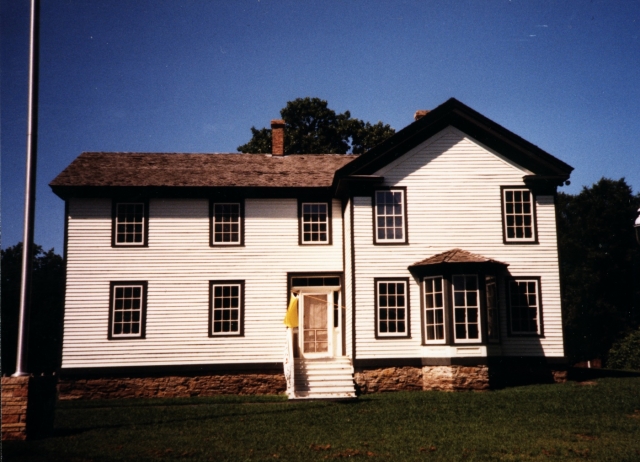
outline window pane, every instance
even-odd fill
[[[143,203],[116,203],[116,207],[114,229],[115,227],[115,244],[144,245],[144,232],[143,234],[145,216]]]
[[[525,241],[535,241],[533,219],[533,196],[527,189],[517,190],[518,189],[508,190],[505,189],[503,194],[504,208],[504,217],[505,233],[506,239],[516,241],[520,240]]]
[[[404,191],[377,191],[375,197],[376,203],[374,209],[376,214],[376,218],[375,222],[377,227],[376,235],[379,241],[404,241],[404,204],[403,206],[404,195]]]
[[[303,213],[301,218],[302,222],[301,225],[303,230],[302,239],[302,243],[328,243],[328,235],[327,233],[329,221],[328,212],[329,203],[303,203],[302,205]]]
[[[219,244],[235,244],[240,243],[240,226],[241,216],[239,203],[213,203],[213,209],[212,226],[214,231],[213,234],[213,242]]]
[[[407,329],[405,319],[407,315],[406,306],[406,283],[398,281],[388,282],[377,282],[378,299],[377,297],[378,323],[377,329],[379,334],[405,334]]]
[[[111,335],[114,337],[140,337],[142,326],[143,287],[138,285],[114,284],[112,294],[112,318]]]
[[[241,303],[240,296],[241,292],[241,288],[239,284],[213,284],[211,292],[212,296],[212,327],[211,329],[213,334],[240,334],[239,326]]]

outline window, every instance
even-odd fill
[[[146,246],[146,238],[148,227],[147,203],[143,202],[115,202],[113,208],[113,231],[112,242],[114,246]]]
[[[486,279],[486,284],[485,288],[486,294],[487,328],[487,336],[489,341],[494,342],[499,341],[499,328],[498,309],[497,288],[496,279],[492,276],[488,276]]]
[[[405,190],[388,190],[384,191],[375,191],[375,211],[374,215],[375,233],[375,243],[406,243],[406,221],[405,217],[406,207],[404,196],[405,196]]]
[[[480,341],[480,322],[479,311],[478,282],[477,275],[453,275],[452,279],[453,291],[454,333],[456,342],[467,342]]]
[[[218,336],[243,336],[244,286],[244,281],[226,281],[222,282],[210,281],[210,321],[209,334],[211,337]]]
[[[445,343],[445,322],[444,315],[445,311],[444,286],[442,277],[430,277],[423,280],[424,299],[425,341],[428,343]]]
[[[111,306],[109,320],[109,339],[128,338],[144,338],[144,319],[146,307],[146,296],[147,282],[113,282],[111,285]]]
[[[530,334],[537,335],[541,334],[541,308],[539,286],[539,278],[528,278],[526,279],[516,279],[509,282],[510,333],[515,334]]]
[[[528,242],[533,243],[537,242],[535,223],[535,215],[533,195],[528,189],[520,188],[502,188],[503,214],[503,229],[505,242],[509,243]]]
[[[408,314],[409,309],[408,286],[408,280],[376,280],[376,298],[377,302],[376,315],[376,333],[378,337],[409,337]]]
[[[242,225],[242,203],[220,203],[216,202],[211,204],[211,215],[212,245],[216,246],[221,245],[242,245],[243,234]]]
[[[329,204],[326,202],[302,202],[300,205],[300,244],[330,244],[330,215]]]

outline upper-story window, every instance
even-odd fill
[[[212,202],[211,207],[211,245],[215,246],[230,245],[243,245],[243,204],[239,202]]]
[[[300,202],[300,244],[331,244],[330,216],[330,204],[326,202]]]
[[[148,217],[148,202],[114,202],[113,209],[113,221],[112,244],[115,246],[147,246]]]
[[[539,285],[541,281],[537,278],[517,278],[509,281],[509,303],[510,333],[517,335],[542,335],[541,322],[541,313],[540,290]]]
[[[529,189],[522,188],[502,187],[503,216],[503,225],[504,241],[507,243],[533,243],[537,242],[535,217],[535,204],[533,194]]]
[[[374,242],[378,244],[384,244],[389,243],[393,244],[400,243],[402,244],[407,242],[406,222],[406,214],[405,189],[392,189],[390,190],[380,190],[375,192],[374,221]]]

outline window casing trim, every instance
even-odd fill
[[[149,200],[147,199],[136,200],[118,199],[112,199],[112,227],[111,246],[121,248],[135,248],[148,247],[149,233]],[[117,243],[118,205],[123,205],[125,204],[143,204],[143,228],[142,233],[143,243]]]
[[[331,199],[311,199],[313,198],[305,199],[299,198],[297,202],[298,212],[298,236],[299,240],[297,244],[306,246],[323,245],[333,245],[332,236],[332,215],[333,203]],[[326,204],[327,208],[327,241],[304,241],[304,223],[303,221],[304,217],[303,208],[304,204]]]
[[[408,223],[407,196],[407,187],[403,186],[395,186],[393,187],[379,187],[374,189],[372,196],[372,214],[373,236],[373,245],[409,245],[408,232],[409,227]],[[403,230],[403,239],[378,239],[377,206],[377,192],[401,192],[403,200],[402,208]]]
[[[410,320],[411,316],[410,303],[410,282],[409,278],[403,278],[386,277],[382,278],[374,278],[374,305],[375,309],[374,318],[375,325],[374,326],[375,338],[379,340],[407,339],[411,339],[411,325]],[[403,283],[405,288],[405,303],[404,307],[405,311],[405,332],[397,333],[380,333],[379,325],[380,317],[379,312],[380,308],[379,301],[379,283],[391,283],[389,282]]]
[[[543,308],[541,282],[541,276],[513,276],[505,280],[506,284],[505,291],[506,295],[507,327],[508,327],[507,332],[509,337],[531,337],[544,338]],[[513,326],[512,301],[511,292],[513,282],[535,282],[536,286],[537,308],[537,332],[529,331],[514,331]]]
[[[538,237],[536,195],[531,189],[526,186],[520,185],[514,186],[501,186],[500,190],[501,198],[501,216],[503,239],[503,243],[507,245],[524,245],[539,244]],[[505,195],[507,191],[520,191],[530,193],[531,207],[531,219],[532,221],[531,228],[533,236],[530,238],[509,238],[507,228],[507,220]]]
[[[243,199],[229,198],[221,198],[220,200],[214,199],[209,199],[209,243],[210,247],[235,247],[244,246],[245,222],[245,204]],[[215,242],[215,204],[221,205],[234,204],[239,206],[239,241],[223,242]]]
[[[244,337],[245,290],[245,280],[209,280],[209,304],[208,327],[208,334],[209,338],[240,337]],[[240,297],[238,309],[238,332],[224,332],[218,333],[214,331],[213,322],[214,324],[214,286],[239,286],[239,297]]]
[[[137,340],[146,338],[146,321],[147,305],[148,281],[110,281],[109,304],[108,327],[108,334],[107,338],[110,340]],[[115,289],[118,287],[128,287],[126,286],[132,287],[140,286],[142,290],[141,292],[140,325],[140,332],[136,335],[121,335],[113,333],[115,318]]]

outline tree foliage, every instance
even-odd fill
[[[640,195],[634,196],[623,178],[617,181],[604,178],[589,188],[585,187],[578,195],[558,194],[558,243],[559,247],[566,354],[574,361],[604,358],[614,342],[639,325],[640,303],[640,247],[635,239],[633,225],[640,202]]]
[[[640,329],[639,329],[632,332],[621,340],[615,343],[609,352],[606,365],[610,368],[635,370],[640,371]]]
[[[34,245],[34,251],[31,305],[28,338],[27,371],[31,373],[53,372],[58,366],[60,350],[64,293],[64,263],[62,258],[51,249],[46,252],[39,245]],[[1,340],[1,363],[2,373],[12,374],[15,370],[21,276],[22,242],[1,251],[1,289],[2,293],[1,308],[2,325]]]
[[[331,153],[344,154],[350,152],[356,154],[362,153],[383,141],[395,133],[394,129],[387,125],[380,122],[373,124],[352,117],[349,111],[339,114],[329,108],[327,102],[318,98],[312,98],[306,97],[287,102],[286,106],[280,111],[281,116],[285,123],[285,154],[316,154]],[[271,129],[267,128],[258,129],[251,127],[252,137],[249,142],[236,148],[241,152],[248,153],[271,153]]]

